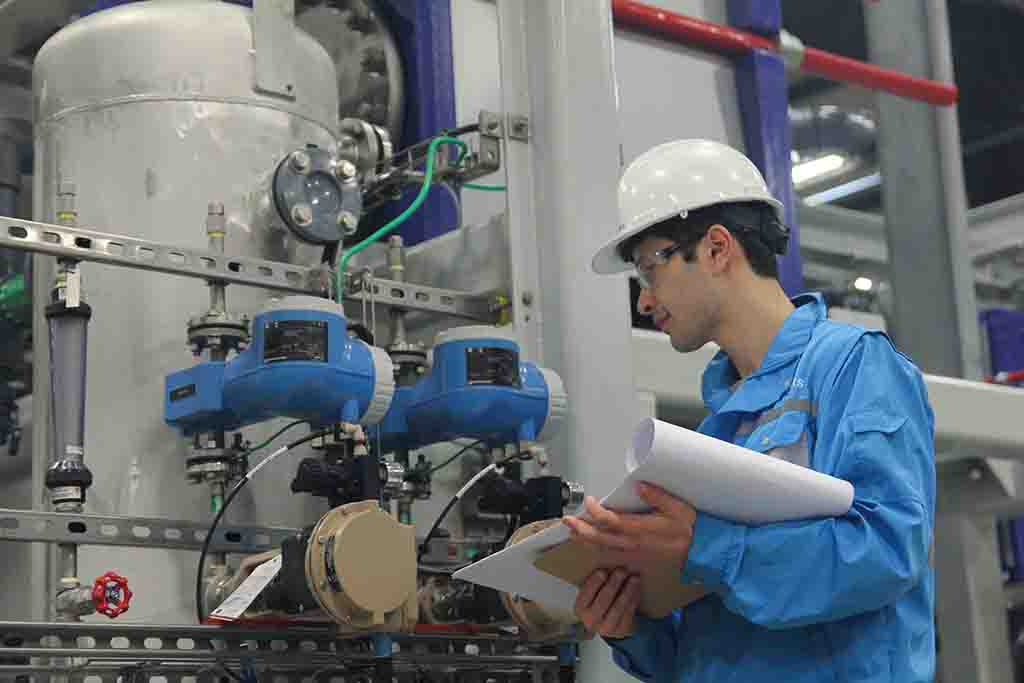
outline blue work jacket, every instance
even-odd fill
[[[935,506],[934,421],[920,370],[895,349],[886,335],[827,320],[825,304],[819,294],[795,298],[796,309],[785,322],[758,370],[741,382],[729,358],[720,352],[703,373],[703,397],[710,412],[698,431],[850,481],[855,489],[853,505],[842,517],[748,526],[699,513],[681,581],[703,584],[714,592],[659,621],[640,616],[632,637],[609,641],[617,664],[641,680],[667,683],[744,681],[913,683],[933,680],[935,659],[934,610],[934,574],[930,559]]]

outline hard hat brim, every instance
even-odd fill
[[[592,260],[591,265],[593,271],[600,275],[611,275],[630,271],[634,266],[621,257],[620,248],[622,244],[652,227],[676,215],[686,216],[690,211],[680,211],[666,216],[661,216],[651,221],[638,224],[620,232],[597,251]],[[727,202],[715,202],[715,204],[751,201],[763,202],[771,206],[780,222],[784,222],[784,209],[782,203],[775,199],[755,196],[730,198]],[[694,207],[691,211],[696,209],[705,207]]]
[[[639,225],[619,233],[611,240],[601,247],[593,257],[591,265],[594,272],[601,275],[608,275],[626,272],[633,268],[631,263],[622,258],[620,251],[621,245],[665,219],[663,218],[657,221]]]

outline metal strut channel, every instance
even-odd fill
[[[208,522],[87,514],[62,513],[0,508],[0,540],[69,543],[84,545],[125,546],[200,551],[208,530]],[[257,553],[278,548],[284,539],[297,533],[297,529],[278,527],[266,527],[227,525],[217,530],[210,548],[211,552]]]
[[[313,268],[246,257],[234,257],[204,250],[193,249],[125,236],[0,216],[0,246],[66,258],[228,283],[245,285],[298,294],[324,294],[329,286],[331,271],[324,267]],[[371,286],[360,281],[346,298],[355,302],[374,301],[382,305],[395,306],[491,323],[496,321],[497,314],[487,296],[469,296],[462,292],[417,285],[373,277]]]

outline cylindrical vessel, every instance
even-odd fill
[[[234,4],[193,0],[164,0],[129,4],[89,16],[66,27],[45,44],[35,60],[35,219],[54,222],[57,183],[68,180],[76,182],[78,221],[84,227],[200,249],[207,248],[206,218],[208,202],[222,202],[226,210],[225,253],[306,264],[319,263],[322,248],[302,242],[277,219],[266,190],[277,164],[291,151],[312,144],[334,152],[338,94],[334,64],[321,45],[297,28],[282,34],[295,60],[290,98],[258,91],[255,52],[265,48],[254,39],[252,10]],[[185,440],[163,423],[163,376],[197,362],[185,348],[188,318],[207,312],[210,305],[207,284],[197,280],[87,263],[81,264],[83,297],[92,307],[89,335],[85,453],[94,477],[86,512],[207,520],[209,488],[185,483]],[[123,619],[188,623],[195,617],[191,598],[196,556],[189,552],[82,547],[79,560],[83,581],[112,569],[128,575],[139,598]],[[286,492],[298,458],[282,458],[262,472],[232,506],[226,521],[297,526],[316,521],[324,506]],[[266,291],[229,285],[226,304],[233,314],[252,313],[268,299]],[[35,387],[37,423],[46,424],[46,385]],[[281,425],[268,423],[246,432],[253,444]],[[46,364],[46,336],[36,335],[36,362]],[[37,278],[45,290],[52,282],[52,259],[39,259],[51,266]],[[46,454],[49,447],[39,440],[35,451]]]

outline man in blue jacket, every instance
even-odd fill
[[[600,273],[631,271],[643,287],[637,307],[669,336],[675,349],[687,353],[713,341],[722,349],[703,374],[703,396],[710,413],[698,429],[703,433],[849,481],[856,488],[852,507],[841,517],[749,526],[706,515],[651,484],[640,492],[654,510],[648,515],[619,514],[587,499],[591,522],[572,516],[565,519],[575,537],[599,546],[619,569],[596,571],[581,587],[575,610],[586,627],[605,637],[619,666],[645,681],[925,682],[933,680],[935,655],[933,618],[934,576],[930,561],[935,501],[933,418],[920,371],[881,333],[829,321],[820,295],[787,298],[777,281],[776,255],[785,252],[787,234],[780,209],[753,163],[732,148],[710,141],[682,140],[655,147],[628,166],[620,186],[620,233],[595,256],[594,267]],[[680,582],[704,584],[710,594],[657,621],[636,613],[642,573],[667,563],[679,571]]]

